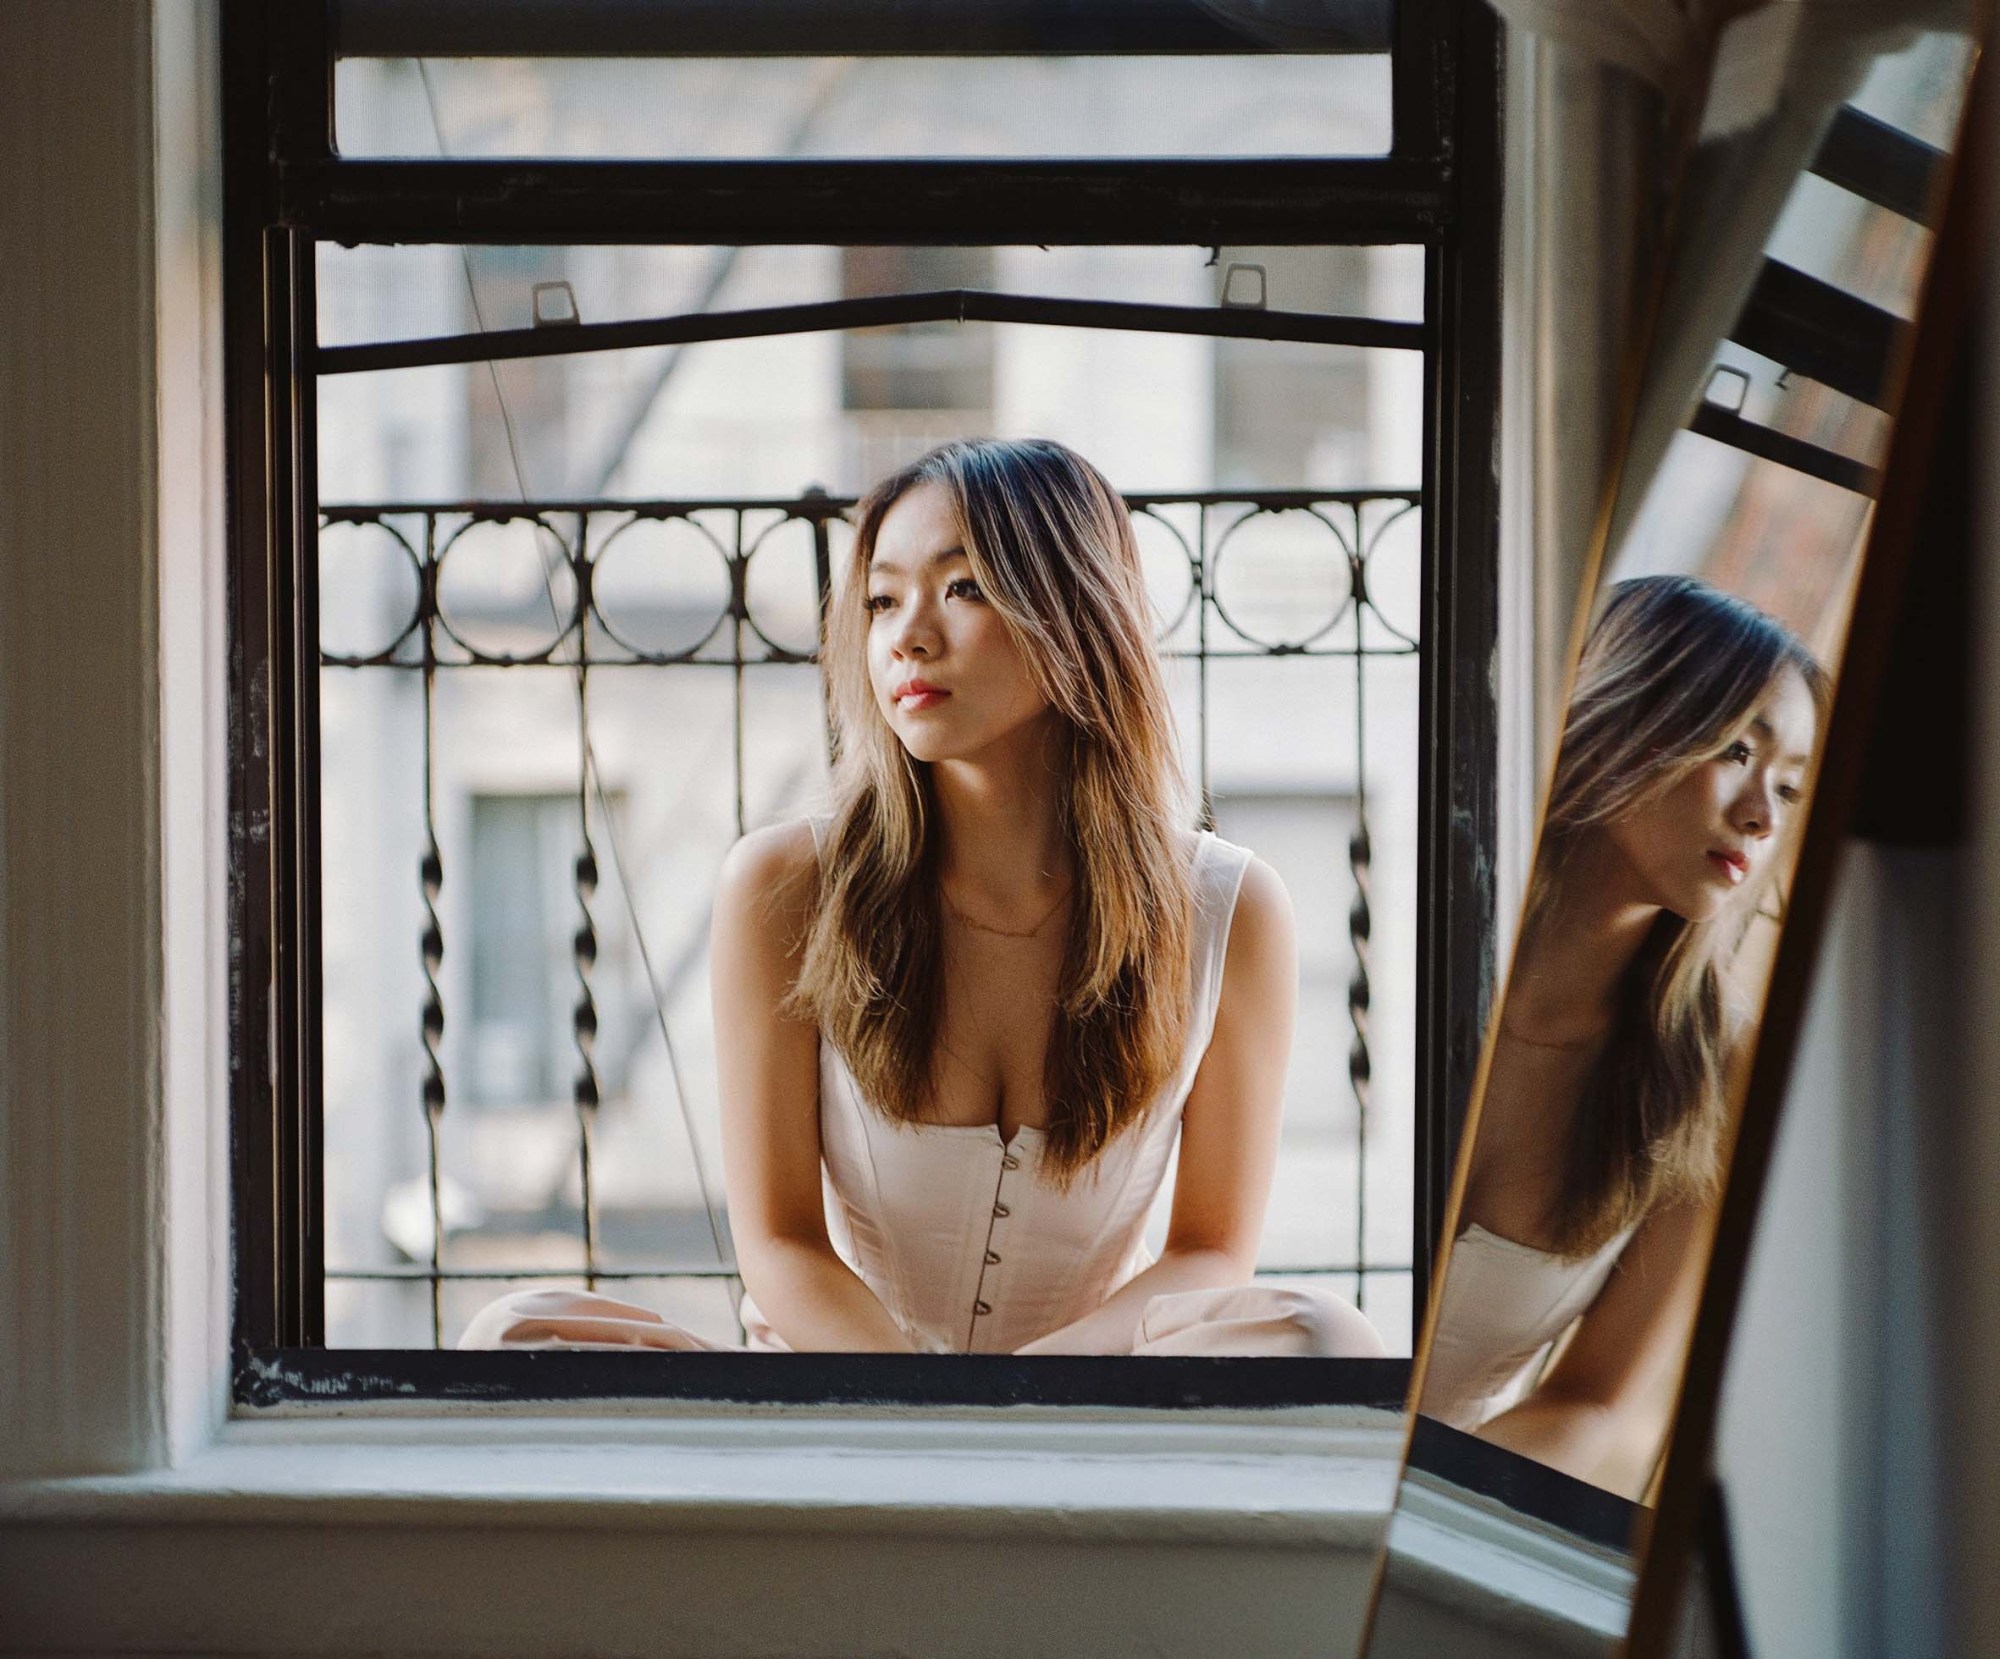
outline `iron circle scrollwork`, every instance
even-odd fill
[[[472,513],[443,541],[435,556],[436,621],[441,631],[474,665],[504,667],[550,663],[581,622],[575,549],[541,513],[505,511]]]
[[[1373,576],[1384,542],[1397,527],[1406,523],[1415,530],[1420,506],[1415,498],[1374,497],[1367,501],[1354,503],[1355,543],[1353,583],[1364,620],[1380,627],[1390,638],[1384,646],[1363,641],[1365,648],[1412,652],[1419,650],[1419,624],[1400,624],[1386,606]],[[1414,555],[1396,568],[1407,590],[1407,603],[1414,609],[1419,608],[1418,563]],[[1380,513],[1370,513],[1370,508],[1387,508]]]
[[[393,665],[401,648],[419,632],[426,617],[424,558],[416,545],[386,516],[322,517],[318,547],[320,567],[320,652],[323,665],[354,668]],[[340,637],[345,628],[359,621],[353,614],[375,601],[378,614],[388,615],[390,634],[385,643],[345,649]],[[341,581],[328,581],[330,543],[334,561],[343,567]],[[372,625],[365,630],[371,641],[383,631]],[[364,561],[375,567],[372,574],[359,568]],[[348,541],[351,550],[337,551],[340,541]],[[375,549],[357,554],[352,548]],[[329,604],[329,595],[341,596]]]
[[[818,554],[817,535],[820,524],[845,527],[837,508],[830,503],[824,508],[789,508],[743,540],[742,621],[753,636],[763,644],[772,662],[807,663],[817,660],[821,602],[816,575]]]
[[[736,604],[732,548],[692,511],[637,511],[604,538],[592,561],[591,613],[611,641],[637,663],[662,665],[692,661],[730,620]]]
[[[1194,611],[1200,593],[1201,561],[1190,536],[1161,510],[1171,503],[1144,502],[1131,505],[1130,516],[1147,593],[1154,612],[1155,642],[1163,645],[1172,639]]]
[[[1358,555],[1354,536],[1324,512],[1310,507],[1268,505],[1253,500],[1216,538],[1208,557],[1208,601],[1228,631],[1261,652],[1282,655],[1306,652],[1332,633],[1355,602]],[[1299,630],[1273,628],[1281,611],[1296,615],[1299,577],[1316,578],[1321,571],[1345,573],[1346,582],[1332,574],[1330,603],[1322,621],[1316,608]],[[1316,537],[1321,530],[1332,537],[1343,556],[1336,562],[1310,556],[1296,558],[1288,544],[1304,546],[1288,535],[1267,551],[1255,545],[1261,534],[1285,525],[1318,527],[1308,533]],[[1281,574],[1287,561],[1297,560],[1289,579],[1271,583],[1268,596],[1257,591],[1253,566],[1247,591],[1225,598],[1225,571],[1241,573],[1252,558],[1267,558]],[[1239,588],[1247,578],[1236,575]]]

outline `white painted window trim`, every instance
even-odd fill
[[[1402,1482],[1389,1531],[1385,1598],[1408,1597],[1454,1616],[1470,1629],[1487,1629],[1544,1643],[1550,1653],[1610,1653],[1627,1635],[1638,1578],[1632,1555],[1596,1545],[1468,1491],[1416,1473]]]
[[[1402,1435],[1395,1414],[1343,1408],[1185,1414],[1160,1422],[1118,1413],[1081,1421],[1062,1408],[1022,1413],[857,1415],[724,1411],[668,1418],[607,1405],[548,1415],[419,1411],[359,1418],[303,1411],[285,1421],[235,1421],[179,1466],[119,1474],[18,1481],[0,1488],[0,1525],[227,1519],[247,1524],[293,1520],[306,1502],[320,1524],[356,1524],[391,1507],[406,1521],[497,1526],[553,1509],[600,1524],[769,1526],[775,1518],[837,1520],[887,1533],[952,1530],[994,1535],[1058,1526],[1077,1542],[1141,1536],[1190,1542],[1309,1546],[1373,1557],[1397,1471]]]
[[[1033,1413],[1024,1420],[626,1417],[607,1410],[593,1419],[394,1418],[233,1423],[180,1468],[0,1485],[0,1595],[9,1651],[543,1655],[586,1652],[847,1655],[863,1652],[1340,1655],[1353,1651],[1401,1443],[1397,1425],[1329,1422],[1324,1411],[1278,1414],[1286,1421],[1079,1422]]]

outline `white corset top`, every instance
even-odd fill
[[[861,1097],[848,1067],[829,1042],[819,1049],[819,1115],[826,1214],[833,1247],[869,1286],[921,1351],[1008,1352],[1091,1311],[1150,1262],[1142,1236],[1178,1136],[1181,1112],[1213,1030],[1231,917],[1250,853],[1207,833],[1196,843],[1193,1010],[1183,1062],[1142,1120],[1113,1141],[1064,1191],[1041,1177],[1044,1132],[1025,1125],[1004,1143],[996,1126],[913,1124],[891,1119]],[[811,823],[817,846],[825,821]]]
[[[1573,1260],[1511,1240],[1474,1224],[1456,1239],[1448,1259],[1420,1409],[1456,1427],[1470,1430],[1518,1401],[1536,1381],[1555,1340],[1589,1307],[1604,1287],[1634,1229],[1627,1227],[1589,1257]]]

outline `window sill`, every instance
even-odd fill
[[[1060,1521],[1068,1537],[1125,1537],[1374,1549],[1391,1500],[1404,1438],[1398,1414],[1353,1407],[1207,1415],[1171,1423],[1106,1415],[1080,1422],[1074,1409],[966,1416],[747,1416],[742,1412],[664,1417],[614,1408],[597,1415],[235,1420],[210,1447],[179,1468],[129,1475],[20,1482],[0,1487],[0,1522],[167,1524],[196,1521],[504,1525],[522,1518],[589,1527],[863,1527],[871,1530],[999,1536]]]
[[[743,1413],[238,1421],[180,1468],[139,1475],[24,1482],[0,1488],[0,1594],[15,1650],[522,1654],[605,1652],[822,1655],[859,1653],[1319,1654],[1353,1650],[1404,1441],[1396,1413],[1319,1407],[1288,1411],[1150,1416],[1037,1412],[747,1416]]]
[[[1447,1628],[1474,1650],[1475,1632],[1486,1632],[1485,1649],[1609,1659],[1626,1637],[1637,1580],[1632,1557],[1514,1511],[1501,1503],[1415,1474],[1403,1482],[1388,1534],[1389,1558],[1378,1619],[1404,1636]]]

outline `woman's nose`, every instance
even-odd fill
[[[898,618],[898,626],[892,637],[892,649],[898,656],[935,656],[937,641],[936,624],[927,604],[920,600],[905,605]]]
[[[1770,835],[1775,821],[1776,803],[1767,780],[1759,774],[1754,774],[1745,783],[1736,798],[1732,815],[1736,829],[1743,834],[1759,837]]]

